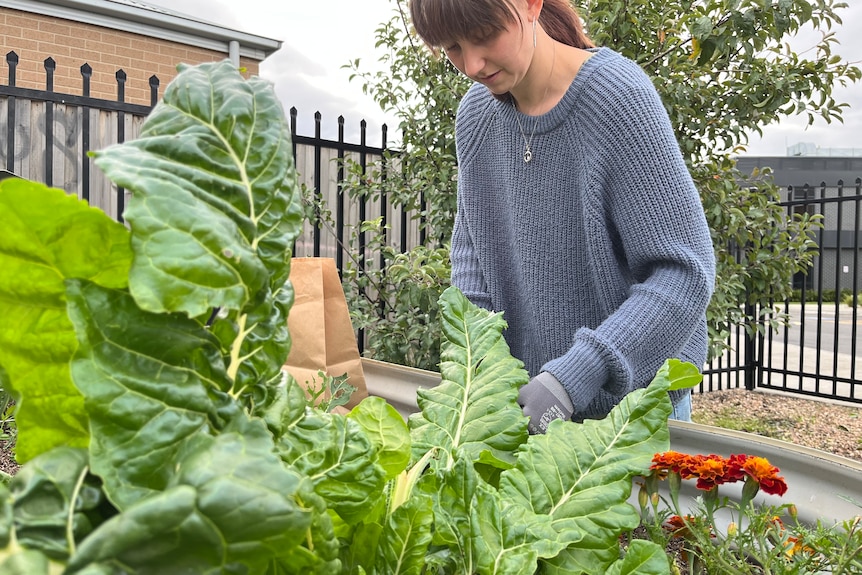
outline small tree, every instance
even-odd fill
[[[682,150],[701,196],[715,243],[719,281],[708,311],[712,358],[724,349],[731,324],[744,324],[751,332],[763,329],[758,312],[790,296],[793,274],[806,271],[817,251],[810,232],[819,223],[805,215],[787,216],[778,203],[778,190],[767,173],[741,174],[732,157],[745,151],[749,135],[796,113],[806,113],[811,124],[818,115],[827,121],[840,120],[845,105],[832,99],[832,86],[858,81],[861,71],[832,52],[837,43],[831,28],[841,23],[838,11],[847,4],[831,0],[584,0],[578,6],[593,40],[638,62],[651,75],[667,109]],[[391,201],[420,211],[428,228],[427,243],[438,247],[450,236],[455,210],[456,180],[454,121],[458,103],[470,83],[443,58],[434,57],[411,32],[406,14],[407,0],[395,0],[395,16],[377,30],[377,43],[386,72],[362,72],[359,59],[349,64],[354,76],[385,110],[399,117],[402,137],[397,157],[384,158],[401,169],[388,171],[386,179],[365,176],[355,191],[367,194],[386,193]],[[823,34],[807,58],[795,52],[784,41],[808,25]],[[393,319],[385,314],[355,318],[370,330],[380,329]],[[382,291],[397,298],[400,287],[388,281],[385,266],[374,279]],[[363,293],[348,283],[361,276],[364,270],[346,275],[348,292],[361,299]]]

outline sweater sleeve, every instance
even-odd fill
[[[713,246],[700,199],[683,158],[664,107],[649,79],[632,61],[603,82],[595,83],[590,96],[597,111],[589,128],[595,135],[601,168],[592,185],[595,194],[587,204],[585,222],[589,236],[606,238],[597,246],[613,246],[592,254],[595,268],[589,271],[597,289],[619,304],[596,329],[582,328],[574,334],[571,350],[543,366],[563,383],[578,410],[590,412],[589,403],[607,401],[608,395],[618,398],[649,383],[662,363],[669,358],[680,358],[697,331],[702,338],[705,328],[705,311],[713,292],[715,265]],[[608,270],[618,270],[630,287],[627,294],[619,294],[620,275],[609,275]],[[705,358],[705,349],[682,359]]]
[[[470,235],[469,226],[464,215],[459,198],[459,204],[455,219],[450,251],[451,269],[451,282],[474,304],[485,309],[492,310],[491,298]]]
[[[459,175],[457,208],[450,249],[451,273],[451,281],[473,304],[492,311],[492,301],[482,269],[479,262],[471,235],[469,222],[463,207],[463,196],[471,192],[465,188],[464,180]],[[459,166],[464,166],[473,155],[477,140],[478,126],[483,126],[481,120],[486,108],[480,104],[480,95],[484,89],[481,85],[474,84],[460,104],[456,121],[456,145]]]

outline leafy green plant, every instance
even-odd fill
[[[365,334],[365,354],[378,360],[434,371],[439,370],[441,332],[438,301],[442,292],[449,284],[450,271],[448,249],[418,246],[405,253],[401,253],[391,246],[384,245],[376,247],[386,263],[382,268],[374,269],[362,266],[360,262],[348,262],[342,275],[345,294],[354,327]],[[371,221],[362,226],[363,230],[375,232],[380,225],[380,221]],[[380,239],[382,234],[371,236]]]
[[[528,376],[504,344],[502,317],[474,307],[453,287],[441,296],[441,385],[419,393],[421,412],[407,422],[381,398],[369,397],[346,416],[309,407],[306,392],[281,369],[290,346],[285,320],[293,298],[288,278],[291,242],[300,231],[300,205],[284,117],[271,87],[256,79],[245,81],[228,62],[183,69],[143,126],[140,139],[96,153],[96,162],[116,183],[132,191],[125,227],[63,192],[19,179],[0,182],[0,215],[9,225],[0,242],[0,312],[15,319],[15,330],[3,330],[0,363],[20,408],[35,425],[21,426],[18,439],[24,467],[0,493],[0,571],[13,574],[316,573],[561,573],[666,573],[669,566],[663,549],[647,542],[632,544],[621,557],[617,537],[638,524],[638,511],[628,501],[634,475],[645,473],[654,453],[668,448],[669,388],[694,384],[701,378],[693,366],[669,360],[648,388],[632,393],[603,421],[554,422],[545,436],[530,436],[515,397]]]

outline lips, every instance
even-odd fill
[[[500,71],[499,71],[489,75],[477,78],[478,81],[486,85],[494,82],[500,75]]]

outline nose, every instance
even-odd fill
[[[463,70],[466,76],[473,78],[477,77],[484,68],[485,64],[485,59],[480,50],[472,47],[462,47],[462,54],[464,70]]]

